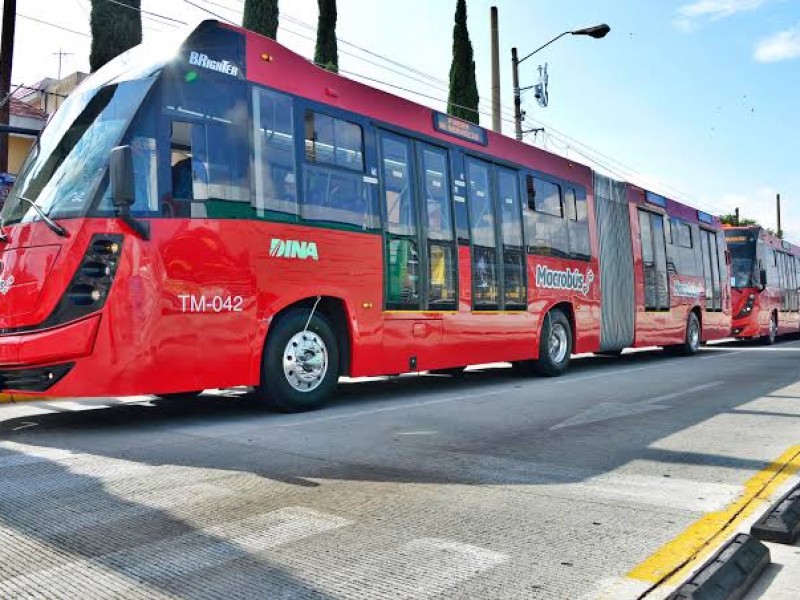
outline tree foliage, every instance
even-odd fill
[[[770,234],[779,238],[783,239],[784,235],[783,231],[777,233],[774,229],[760,225],[760,223],[753,219],[739,217],[738,222],[735,214],[727,214],[720,216],[721,223],[725,225],[748,227],[752,226],[756,227],[760,227]]]
[[[115,57],[130,48],[142,42],[142,30],[140,6],[140,0],[118,0],[117,4],[111,3],[106,0],[92,0],[90,22],[92,37],[90,55],[90,68],[94,72]]]
[[[467,15],[466,0],[457,0],[453,33],[453,54],[450,72],[450,86],[448,100],[448,114],[479,124],[479,115],[478,110],[479,98],[475,74],[475,64],[473,58],[473,50],[467,26]]]
[[[758,222],[752,219],[744,218],[739,218],[737,223],[736,214],[728,214],[720,216],[720,220],[722,224],[734,226],[760,226]]]
[[[245,0],[243,19],[243,27],[276,40],[279,21],[279,17],[278,0]]]
[[[336,0],[318,0],[319,14],[316,45],[314,60],[316,64],[332,72],[338,72],[338,54],[336,34],[336,27],[337,15]]]

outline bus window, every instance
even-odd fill
[[[362,230],[378,229],[379,224],[372,187],[363,181],[362,129],[358,125],[306,110],[305,121],[305,154],[307,163],[303,171],[304,191],[301,213],[303,220],[352,226]]]
[[[504,309],[524,308],[527,304],[527,292],[525,284],[525,258],[520,204],[517,173],[511,170],[498,167],[496,173],[499,208],[498,212],[500,220],[503,247],[502,252],[504,295]]]
[[[205,203],[208,198],[208,173],[206,167],[205,136],[205,126],[181,121],[172,121],[171,128],[170,159],[173,202],[165,205],[165,216],[190,217],[207,217]]]
[[[497,275],[496,233],[494,223],[494,206],[493,195],[490,183],[490,166],[486,162],[471,158],[466,161],[467,169],[468,203],[472,236],[473,288],[473,307],[478,308],[496,308],[499,302],[499,295]]]
[[[293,103],[290,97],[263,89],[254,87],[252,91],[253,100],[254,158],[254,200],[258,217],[285,215],[291,215],[296,218],[298,212],[297,199],[293,125]]]
[[[525,224],[525,230],[529,252],[547,256],[570,257],[567,221],[562,218],[561,197],[561,188],[556,184],[526,175],[527,191],[527,208],[524,212]]]
[[[456,308],[456,267],[453,222],[450,199],[447,154],[445,150],[425,144],[418,143],[422,169],[422,185],[426,218],[428,255],[428,307],[437,309]]]
[[[585,197],[579,197],[573,188],[564,188],[564,195],[568,223],[569,245],[569,251],[572,258],[587,260],[591,259],[591,247],[590,243],[586,201]]]
[[[409,142],[397,136],[382,133],[381,146],[383,173],[383,199],[386,218],[387,244],[386,261],[387,309],[419,309],[421,300],[419,287],[420,283],[417,220],[412,191],[413,173]]]

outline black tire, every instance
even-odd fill
[[[308,309],[294,309],[282,316],[268,333],[262,363],[261,385],[256,389],[256,396],[266,401],[268,405],[282,412],[301,412],[319,408],[329,400],[337,385],[339,374],[339,353],[337,341],[332,327],[325,316],[316,311],[310,319]],[[292,370],[294,364],[302,366]]]
[[[601,356],[614,357],[620,357],[624,350],[620,349],[618,350],[610,350],[595,352],[594,354]]]
[[[532,360],[527,360],[523,361],[518,361],[512,362],[512,372],[516,375],[525,377],[533,375],[537,373],[536,361]]]
[[[174,393],[160,394],[155,394],[156,397],[161,399],[168,400],[189,400],[194,399],[198,397],[202,394],[204,390],[195,390],[197,391],[178,392]]]
[[[456,367],[430,370],[429,373],[439,375],[446,375],[456,377],[463,375],[466,367],[461,365],[460,367]]]
[[[675,348],[678,354],[689,356],[696,354],[699,350],[701,343],[701,339],[702,333],[699,320],[695,312],[690,312],[687,321],[684,343]]]
[[[539,358],[535,362],[535,369],[539,374],[550,377],[561,376],[568,369],[572,351],[572,334],[570,322],[566,315],[559,309],[554,309],[545,316],[540,338],[539,351]]]
[[[777,317],[773,314],[770,318],[770,323],[769,330],[767,335],[761,337],[760,340],[763,345],[773,345],[777,338]]]

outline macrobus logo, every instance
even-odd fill
[[[582,294],[587,295],[595,277],[593,272],[590,268],[585,274],[577,269],[554,270],[544,265],[537,265],[535,281],[537,287],[541,288],[574,291]]]
[[[316,242],[310,242],[294,240],[285,240],[277,238],[272,238],[270,248],[270,257],[283,258],[306,260],[309,259],[318,260],[318,254]]]

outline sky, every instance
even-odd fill
[[[510,48],[517,46],[522,57],[562,32],[600,23],[609,23],[612,32],[603,40],[568,35],[520,64],[520,86],[538,83],[538,65],[549,63],[549,106],[541,108],[529,90],[523,97],[527,128],[545,127],[545,134],[527,135],[526,141],[718,215],[740,208],[741,214],[774,228],[776,223],[775,195],[782,195],[782,225],[791,241],[800,241],[800,0],[467,0],[469,32],[474,49],[482,125],[491,127],[490,5],[498,6],[500,33],[501,95],[504,134],[513,135]],[[367,0],[338,0],[339,67],[351,78],[368,77],[386,84],[369,83],[439,110],[444,109],[451,56],[455,0],[405,0],[398,2]],[[90,0],[19,0],[12,84],[30,84],[58,73],[58,52],[71,53],[63,57],[62,74],[88,69]],[[240,24],[243,0],[143,0],[144,42],[178,36],[183,29],[211,16],[206,10]],[[316,0],[281,0],[278,42],[311,59],[318,13]],[[33,19],[56,23],[68,32]]]

